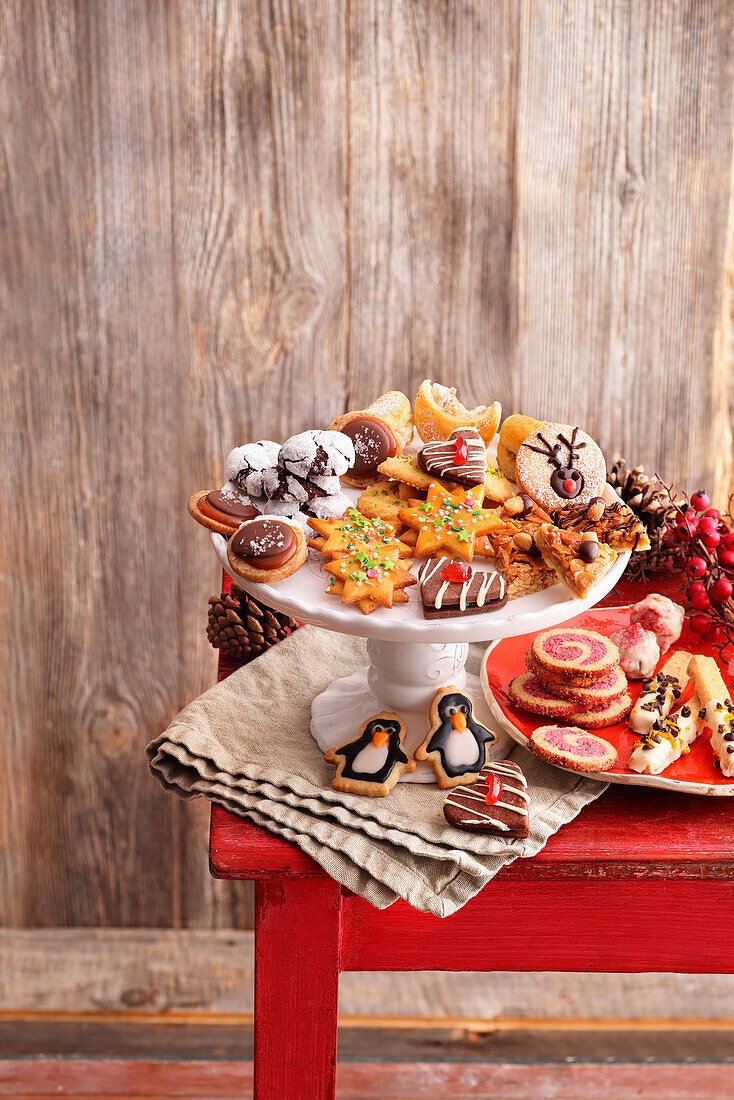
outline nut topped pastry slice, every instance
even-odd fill
[[[562,530],[550,524],[542,524],[535,535],[535,541],[547,565],[555,570],[565,587],[577,599],[585,598],[595,583],[601,579],[612,566],[617,557],[617,552],[610,547],[600,543],[594,533],[583,533]]]
[[[628,505],[618,501],[611,504],[606,503],[602,497],[594,497],[588,504],[572,503],[553,511],[553,523],[559,528],[581,532],[594,531],[600,541],[618,552],[631,551],[645,551],[650,549],[650,540],[644,526]]]

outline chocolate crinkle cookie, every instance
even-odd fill
[[[280,444],[270,440],[262,440],[257,442],[247,443],[232,450],[227,458],[225,466],[225,477],[236,484],[251,497],[262,497],[264,493],[263,479],[265,473],[277,467]]]
[[[346,473],[355,461],[355,454],[352,440],[341,432],[330,430],[309,430],[290,437],[280,448],[279,465],[289,473],[304,479],[311,479],[317,477],[337,477]]]

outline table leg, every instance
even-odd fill
[[[335,1091],[338,987],[340,963],[341,890],[338,884],[327,878],[291,878],[256,883],[255,948],[254,1100],[333,1100]]]

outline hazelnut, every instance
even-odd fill
[[[598,542],[598,534],[594,531],[588,531],[583,533],[582,542]]]
[[[505,511],[510,515],[519,515],[524,509],[524,502],[520,496],[510,496],[504,503]]]
[[[534,543],[533,536],[526,532],[518,532],[513,537],[513,543],[518,549],[526,552],[532,550]]]
[[[588,518],[595,523],[601,520],[605,511],[605,503],[603,499],[599,497],[592,499],[589,505],[587,511]]]

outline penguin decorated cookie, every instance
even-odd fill
[[[334,789],[351,793],[375,797],[387,796],[402,774],[414,771],[416,767],[415,761],[408,756],[403,746],[406,729],[404,723],[396,713],[383,711],[367,719],[360,728],[357,737],[327,751],[324,758],[328,762],[337,765],[337,772],[332,784]]]
[[[416,760],[428,760],[436,773],[439,788],[446,789],[460,784],[472,782],[478,776],[485,764],[487,747],[496,741],[496,735],[478,722],[473,716],[473,706],[471,700],[453,685],[446,685],[437,692],[431,704],[430,712],[431,726],[424,740],[414,754]]]

